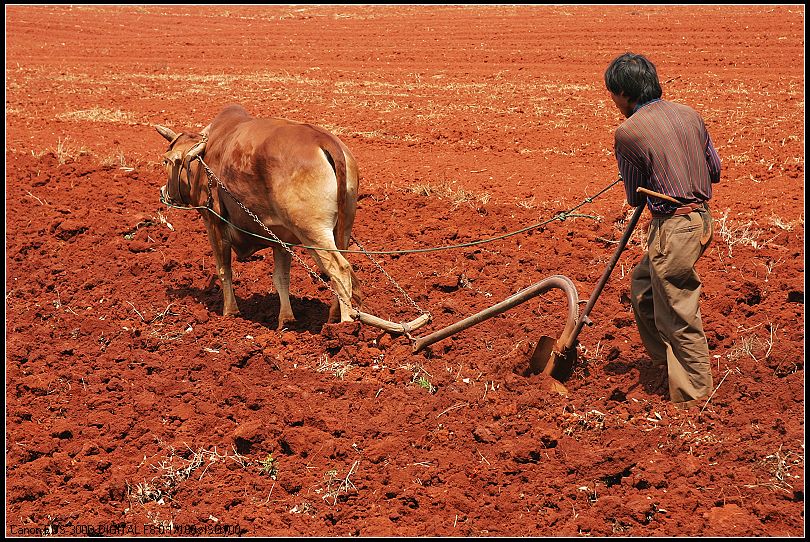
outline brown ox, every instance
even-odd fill
[[[227,222],[205,209],[199,209],[213,250],[224,297],[223,315],[237,315],[239,311],[232,287],[231,249],[240,261],[262,249],[272,246],[274,259],[273,282],[279,294],[280,306],[278,329],[295,320],[289,298],[291,253],[277,243],[264,240],[270,238],[266,230],[239,205],[250,211],[283,242],[301,244],[322,249],[307,249],[321,270],[330,278],[332,288],[343,300],[335,299],[330,309],[329,321],[351,321],[349,300],[354,300],[358,308],[360,303],[359,285],[348,261],[337,249],[347,249],[356,212],[358,191],[358,169],[352,154],[339,139],[320,127],[281,119],[262,119],[251,117],[240,105],[227,106],[201,133],[178,133],[161,126],[154,126],[170,143],[163,162],[168,174],[168,183],[161,188],[162,197],[170,204],[208,206]],[[196,157],[201,157],[215,175],[210,178]]]

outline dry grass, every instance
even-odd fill
[[[567,407],[563,409],[563,414],[567,417],[562,421],[563,434],[574,437],[578,432],[585,431],[600,431],[605,429],[606,415],[598,410],[592,409],[582,414],[576,413],[572,407]]]
[[[604,121],[606,128],[615,124],[616,110],[604,97],[602,84],[584,83],[581,77],[561,80],[557,77],[529,76],[514,68],[504,69],[480,79],[445,73],[431,74],[412,72],[386,80],[364,72],[336,81],[328,70],[315,66],[300,70],[255,71],[251,73],[153,73],[139,72],[91,74],[71,71],[55,74],[39,67],[19,67],[7,69],[7,90],[11,98],[34,85],[71,95],[93,94],[101,105],[122,89],[162,88],[179,90],[177,98],[214,95],[238,96],[248,102],[270,101],[287,111],[315,104],[330,105],[336,109],[373,110],[378,112],[407,114],[410,119],[423,119],[425,123],[458,116],[493,126],[522,123],[556,130],[584,126],[583,119],[596,118]],[[726,79],[716,96],[731,103],[721,111],[705,103],[705,84],[696,84],[685,78],[666,88],[677,101],[699,104],[709,122],[723,114],[729,116],[730,134],[717,130],[716,139],[725,163],[739,165],[763,162],[781,168],[773,149],[761,144],[763,140],[774,142],[773,147],[801,146],[802,138],[796,134],[796,119],[804,114],[803,79],[798,77],[780,79],[780,95],[796,98],[787,104],[775,104],[773,97],[756,79]],[[225,12],[232,18],[265,21],[298,16],[299,9],[287,14],[252,17],[223,10],[210,10],[195,17],[222,17]],[[375,12],[323,15],[314,10],[299,10],[308,16],[361,19],[381,16]],[[33,118],[41,117],[41,112],[22,110],[15,99],[7,100],[7,110]],[[113,121],[127,121],[126,113],[120,119],[116,113],[96,106],[96,114]],[[768,118],[766,133],[753,133],[750,127],[764,117]],[[112,13],[121,8],[93,8],[85,9]],[[160,8],[136,8],[148,13],[162,13]],[[191,17],[185,13],[173,17]]]
[[[75,142],[69,135],[63,138],[59,137],[54,147],[47,147],[38,151],[31,151],[32,156],[39,158],[46,155],[51,154],[55,156],[60,164],[64,164],[69,162],[74,161],[83,156],[92,156],[101,167],[116,167],[125,171],[132,171],[136,168],[127,165],[127,159],[124,153],[121,149],[114,150],[104,155],[100,155]]]
[[[770,219],[770,223],[782,230],[787,231],[791,231],[797,226],[803,227],[804,223],[803,216],[796,220],[792,221],[786,221],[782,218],[774,214]]]
[[[530,198],[520,201],[516,203],[517,206],[525,209],[530,210],[536,207],[535,198],[535,196],[531,196]]]
[[[641,224],[637,224],[628,241],[628,246],[635,244],[646,247],[647,231]],[[635,208],[629,207],[625,212],[625,216],[614,222],[613,227],[619,232],[617,242],[623,235],[632,216],[635,211]],[[598,221],[603,218],[597,215],[596,220]],[[622,279],[624,276],[624,272],[622,272]]]
[[[804,476],[797,474],[792,474],[791,469],[796,468],[803,469],[804,465],[804,456],[790,451],[784,452],[781,444],[778,450],[762,459],[761,464],[768,473],[772,481],[770,482],[746,485],[745,487],[751,488],[763,486],[788,492],[789,493],[793,491],[794,487],[788,480],[795,479],[800,479]]]
[[[611,156],[610,148],[600,144],[594,149],[587,144],[555,145],[532,144],[512,138],[512,133],[592,131],[594,118],[608,130],[616,123],[616,108],[603,98],[601,85],[539,77],[527,77],[513,69],[504,69],[482,80],[470,80],[460,76],[412,72],[388,81],[365,73],[335,81],[332,73],[316,66],[301,70],[255,71],[251,73],[113,73],[93,74],[70,72],[54,75],[36,67],[19,67],[7,69],[7,113],[22,118],[52,117],[55,113],[21,105],[15,96],[33,86],[76,98],[81,105],[81,97],[91,92],[96,103],[110,103],[121,91],[165,88],[170,106],[176,100],[185,107],[184,100],[229,95],[247,103],[273,103],[284,115],[307,120],[308,111],[320,107],[348,113],[374,111],[386,117],[385,129],[376,123],[354,127],[321,125],[339,135],[380,141],[446,145],[472,149],[518,143],[515,152],[528,156],[551,155],[574,158],[586,153]],[[734,133],[714,130],[724,162],[733,168],[766,165],[769,178],[778,178],[786,169],[803,165],[800,136],[795,135],[795,119],[804,113],[801,81],[783,81],[786,95],[798,97],[787,110],[772,111],[772,102],[753,81],[732,80],[722,87],[722,98],[728,100]],[[88,121],[127,124],[143,122],[132,113],[96,106],[60,113],[56,118],[66,121]],[[705,88],[682,80],[672,90],[675,98],[689,103],[701,101]],[[464,126],[459,136],[437,139],[423,135],[445,122],[457,123],[460,118]],[[749,128],[768,113],[767,127],[756,133]],[[710,106],[702,107],[709,122],[719,113]],[[766,182],[746,171],[744,176],[756,182]],[[793,158],[783,159],[785,151],[796,153]],[[169,89],[183,89],[169,97]],[[492,133],[504,134],[493,142]]]
[[[327,486],[318,492],[323,491],[322,499],[333,506],[336,505],[339,499],[343,495],[347,495],[352,490],[357,491],[356,487],[350,479],[351,476],[356,473],[360,461],[355,461],[350,468],[347,474],[343,477],[339,477],[338,469],[333,469],[326,472],[324,476],[323,483]]]
[[[786,486],[791,489],[794,487],[786,480],[793,478],[800,478],[800,475],[794,475],[790,472],[793,467],[802,467],[804,463],[804,459],[803,455],[795,454],[791,452],[782,452],[782,445],[779,450],[773,454],[766,456],[763,461],[772,476],[777,482]]]
[[[106,167],[118,167],[122,169],[130,171],[134,169],[126,165],[126,158],[123,151],[119,150],[115,151],[108,155],[99,157],[99,162],[101,166]]]
[[[56,116],[57,119],[71,121],[101,122],[114,123],[135,124],[133,113],[125,112],[118,110],[112,110],[96,106],[93,108],[63,113]]]
[[[70,136],[66,136],[64,140],[60,137],[58,138],[56,146],[52,148],[46,148],[38,153],[31,151],[32,155],[38,158],[48,154],[53,154],[58,160],[60,164],[64,164],[69,161],[73,161],[82,156],[92,154],[85,147],[76,144],[71,140]]]
[[[486,205],[492,196],[488,193],[476,194],[460,187],[454,189],[451,182],[444,182],[439,184],[423,183],[415,183],[406,187],[406,190],[415,194],[428,197],[434,197],[444,200],[448,200],[452,203],[454,208],[462,204],[468,204],[475,208],[475,203],[480,203],[480,205]]]
[[[729,257],[733,257],[733,249],[737,246],[750,246],[755,249],[761,248],[763,244],[760,240],[765,230],[755,228],[758,225],[752,219],[744,222],[737,222],[728,218],[728,210],[726,210],[721,218],[714,218],[715,235],[719,237],[727,246],[727,253]]]
[[[322,373],[327,372],[331,373],[338,378],[342,380],[350,370],[354,367],[350,361],[338,361],[330,360],[329,356],[325,353],[320,356],[314,369],[318,372]]]
[[[603,364],[601,341],[597,341],[595,348],[587,348],[584,343],[578,343],[576,347],[577,352],[576,359],[574,366],[572,378],[580,380],[585,380],[589,377],[590,367],[597,366]]]
[[[756,362],[762,361],[768,359],[771,355],[776,338],[776,333],[778,326],[769,322],[761,324],[742,331],[747,332],[764,325],[768,333],[767,337],[763,338],[753,333],[742,336],[734,342],[733,346],[726,354],[729,360],[733,361],[745,357],[750,357]]]
[[[234,449],[232,454],[218,452],[216,446],[212,451],[201,448],[194,450],[186,444],[186,457],[179,455],[173,446],[169,446],[169,452],[164,459],[149,467],[158,474],[149,480],[145,480],[132,486],[127,479],[127,496],[131,505],[123,513],[132,513],[134,505],[138,505],[143,513],[149,518],[153,525],[172,529],[173,519],[162,519],[160,511],[155,509],[155,505],[165,505],[172,501],[180,485],[198,472],[200,481],[211,467],[218,463],[224,463],[229,460],[234,462],[242,468],[246,468],[253,463]]]

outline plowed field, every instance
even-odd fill
[[[19,5],[6,9],[6,535],[101,535],[240,534],[255,536],[802,536],[804,532],[804,6],[111,6]],[[647,210],[579,337],[577,362],[563,394],[551,390],[549,376],[526,374],[528,356],[541,336],[560,336],[567,302],[557,289],[414,353],[409,339],[362,324],[326,325],[331,291],[294,262],[291,288],[298,324],[277,332],[278,298],[273,286],[270,250],[233,265],[241,317],[225,318],[213,257],[199,214],[159,203],[165,141],[152,126],[199,131],[227,104],[239,103],[255,116],[280,117],[321,125],[342,138],[359,161],[361,191],[354,235],[368,251],[413,251],[375,255],[380,267],[356,251],[348,256],[365,287],[364,311],[398,323],[428,310],[434,319],[415,336],[437,331],[554,274],[572,279],[583,302],[593,293],[630,215],[612,151],[614,130],[623,119],[604,88],[603,73],[610,60],[626,50],[645,54],[656,64],[666,98],[701,111],[724,165],[711,205],[717,228],[712,244],[697,266],[704,284],[701,310],[713,359],[714,395],[699,409],[676,411],[668,400],[664,375],[642,349],[628,300],[630,269],[642,256]]]

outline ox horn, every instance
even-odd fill
[[[186,155],[186,160],[190,161],[192,160],[205,151],[206,145],[206,140],[204,139],[196,144],[195,146],[190,149]]]
[[[170,129],[160,125],[154,125],[155,129],[166,139],[171,142],[177,137],[176,133]]]

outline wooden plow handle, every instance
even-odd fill
[[[680,205],[684,205],[681,202],[674,198],[664,194],[647,189],[642,187],[638,187],[637,190],[638,193],[642,193],[651,196]]]
[[[407,334],[420,328],[432,320],[430,313],[425,313],[408,323],[398,323],[385,320],[364,312],[358,311],[352,316],[365,324],[380,328],[388,332],[393,333]]]

